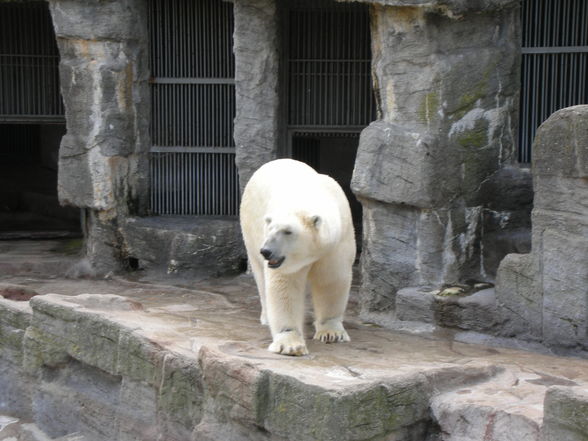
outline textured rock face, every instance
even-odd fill
[[[184,217],[177,216],[172,218],[161,217],[141,218],[128,218],[122,229],[125,239],[127,256],[138,259],[139,268],[165,271],[169,274],[180,273],[184,275],[221,275],[243,271],[246,259],[246,254],[242,243],[240,226],[237,219],[224,219]]]
[[[510,254],[504,258],[498,271],[496,290],[500,314],[504,320],[500,332],[504,336],[516,336],[528,339],[540,339],[542,334],[542,299],[541,292],[534,280],[534,266],[531,254]]]
[[[148,131],[149,118],[146,11],[144,2],[134,1],[83,2],[63,0],[52,0],[50,5],[61,57],[60,70],[66,113],[67,133],[63,139],[60,151],[59,193],[61,202],[95,210],[117,209],[119,204],[141,203],[140,195],[145,194],[146,169],[137,173],[149,148]]]
[[[426,0],[359,0],[366,2],[383,5],[402,7],[422,7],[432,11],[439,11],[450,15],[463,13],[473,11],[477,12],[482,11],[495,10],[512,7],[512,0]]]
[[[522,168],[515,166],[506,166],[482,183],[479,193],[479,204],[484,207],[481,212],[480,227],[480,239],[479,266],[482,275],[494,280],[500,263],[506,255],[513,253],[522,254],[531,252],[531,211],[533,207],[533,196],[532,175],[529,168]]]
[[[404,288],[397,293],[396,310],[398,319],[402,321],[414,321],[430,323],[441,327],[490,333],[494,332],[496,327],[496,306],[495,291],[491,288],[483,289],[468,295],[444,295],[447,290],[440,292],[438,290],[431,292],[421,288]]]
[[[278,157],[278,104],[279,48],[276,5],[275,0],[235,0],[234,5],[235,26],[234,41],[236,96],[236,114],[234,126],[234,136],[236,148],[236,163],[238,167],[241,189],[245,186],[254,171],[266,162]]]
[[[578,344],[588,348],[588,116],[588,106],[576,106],[556,112],[539,129],[534,145],[533,168],[534,184],[536,193],[533,214],[533,252],[536,276],[543,275],[539,287],[543,295],[543,336],[547,343],[571,346]]]
[[[351,188],[361,201],[364,209],[364,237],[362,294],[366,311],[387,309],[394,310],[396,290],[409,286],[451,284],[468,277],[479,278],[484,276],[480,261],[479,237],[484,217],[484,207],[480,197],[480,186],[513,159],[517,103],[519,18],[515,2],[427,2],[389,1],[374,5],[372,17],[373,70],[379,105],[379,119],[362,132]],[[458,21],[451,12],[463,14]]]
[[[561,440],[572,441],[585,441],[588,437],[588,392],[582,389],[558,386],[554,386],[547,391],[545,402],[544,429],[544,436],[543,441],[557,441]]]
[[[60,75],[67,122],[67,134],[63,137],[60,150],[58,190],[61,203],[88,209],[88,256],[96,268],[105,271],[119,267],[121,242],[120,234],[116,230],[118,221],[131,211],[139,214],[146,211],[149,141],[148,137],[149,115],[147,14],[145,2],[136,0],[114,1],[96,1],[50,0],[50,7],[60,52]]]
[[[525,256],[508,256],[500,266],[497,290],[500,304],[509,323],[508,327],[514,335],[534,335],[549,346],[587,349],[588,343],[588,228],[588,106],[576,106],[555,112],[538,130],[534,145],[533,172],[535,199],[533,212],[532,253]]]

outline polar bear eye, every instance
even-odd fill
[[[284,230],[283,234],[284,233],[286,235],[291,235],[292,233],[292,231],[290,230]]]

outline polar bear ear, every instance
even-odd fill
[[[264,220],[266,224],[270,224],[272,220],[270,216],[266,216],[264,219]]]
[[[310,220],[311,220],[312,225],[316,228],[318,228],[320,225],[322,221],[321,217],[317,215],[313,215],[315,216],[311,216]]]

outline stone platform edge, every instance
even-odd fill
[[[29,303],[0,299],[0,388],[5,394],[0,406],[32,420],[53,438],[80,431],[97,440],[207,440],[220,439],[243,440],[327,440],[426,439],[434,428],[429,407],[434,394],[487,380],[500,372],[501,368],[490,365],[448,367],[338,388],[307,383],[277,370],[268,369],[247,358],[222,352],[218,343],[204,340],[188,346],[165,341],[165,337],[153,340],[141,325],[141,305],[124,297],[113,295],[83,295],[72,297],[49,294],[33,298]],[[547,393],[544,432],[554,440],[562,433],[588,433],[585,422],[569,409],[588,408],[588,396],[577,388],[553,387]],[[158,335],[165,335],[165,323],[161,322]],[[459,368],[461,374],[456,381],[455,370]]]

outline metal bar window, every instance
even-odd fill
[[[233,122],[235,114],[234,59],[232,50],[233,18],[232,4],[221,0],[150,0],[151,70],[152,75],[151,170],[151,211],[156,214],[205,215],[233,216],[237,214],[239,199],[237,172],[234,162]]]
[[[0,3],[0,122],[63,122],[64,109],[60,94],[58,65],[59,54],[47,2],[34,1],[34,2],[16,2]]]
[[[523,35],[522,46],[522,65],[519,144],[519,162],[530,163],[532,152],[532,143],[537,129],[541,123],[557,110],[569,106],[588,103],[588,3],[584,0],[547,0],[543,1],[523,0],[521,14]]]
[[[375,107],[371,85],[371,55],[369,21],[369,14],[365,5],[355,4],[346,4],[315,0],[311,2],[305,1],[291,2],[286,13],[289,38],[286,47],[286,66],[288,78],[288,105],[287,124],[289,128],[316,126],[328,127],[355,126],[361,128],[366,126],[374,119]]]

